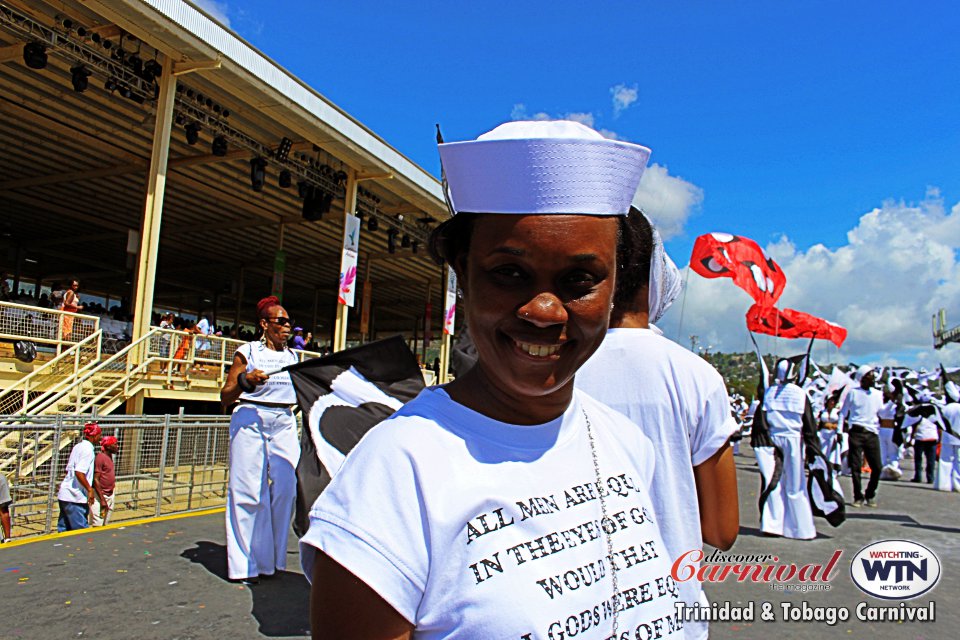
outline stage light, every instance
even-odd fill
[[[162,75],[162,65],[156,60],[151,60],[144,63],[143,72],[144,79],[148,81],[153,81]],[[178,85],[178,90],[180,90],[180,86]]]
[[[419,245],[419,241],[413,241],[411,245],[411,249],[413,254],[417,254],[418,253]]]
[[[102,43],[102,47],[106,50],[109,50],[113,45],[113,44],[110,40],[104,39]]]
[[[379,224],[378,220],[375,216],[371,215],[367,222],[367,230],[370,232],[375,232],[379,229]]]
[[[229,118],[230,116],[230,111],[226,109],[223,109],[222,112],[222,116],[225,118]]]
[[[213,156],[222,157],[226,155],[228,147],[227,139],[222,135],[218,135],[213,139],[211,148]]]
[[[70,69],[72,86],[75,91],[82,93],[89,87],[89,76],[91,75],[91,71],[83,64],[78,64]]]
[[[310,186],[308,195],[304,200],[302,214],[303,218],[309,221],[317,221],[322,219],[323,215],[329,212],[331,208],[333,198],[333,194],[312,186]]]
[[[48,59],[45,46],[38,42],[30,42],[24,45],[23,54],[23,60],[27,67],[34,69],[44,69],[47,65]]]
[[[275,152],[275,157],[278,161],[285,162],[289,155],[292,145],[292,140],[286,137],[283,137]]]
[[[408,234],[404,234],[402,237],[401,242],[401,247],[404,248],[409,248],[411,244],[411,238]]]
[[[304,181],[299,181],[297,184],[298,191],[298,195],[301,199],[306,198],[309,193],[311,186],[308,182]]]
[[[257,157],[250,160],[251,172],[250,176],[252,189],[256,192],[260,192],[263,190],[265,182],[265,171],[267,164],[266,160],[260,157]]]
[[[119,88],[115,79],[111,77],[106,80],[104,84],[104,89],[111,93]]]
[[[186,141],[189,145],[193,145],[197,143],[201,129],[199,125],[193,122],[189,122],[185,127],[185,133]]]
[[[292,182],[292,176],[289,170],[284,169],[279,173],[278,180],[278,184],[280,188],[287,188],[291,186]]]
[[[388,253],[393,254],[396,252],[396,239],[399,232],[394,228],[390,228],[387,232],[387,243]]]
[[[174,121],[177,126],[181,126],[184,124],[185,120],[184,116],[180,113],[177,113],[175,117]]]

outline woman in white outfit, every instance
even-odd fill
[[[235,403],[230,423],[230,462],[226,522],[229,579],[255,584],[261,576],[268,576],[286,568],[287,542],[296,492],[295,470],[300,450],[293,409],[296,403],[295,392],[287,372],[266,374],[297,362],[297,357],[287,347],[291,324],[290,317],[274,295],[260,301],[257,306],[262,338],[239,346],[221,393],[221,401],[225,407]]]

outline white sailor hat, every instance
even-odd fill
[[[439,148],[452,213],[561,214],[626,215],[650,154],[650,149],[639,145],[608,139],[589,127],[573,121],[516,121],[503,124],[473,141],[442,143]]]

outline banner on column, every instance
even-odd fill
[[[271,294],[282,300],[283,296],[284,275],[286,263],[286,253],[283,249],[278,249],[275,254],[272,285],[271,290]]]
[[[370,314],[370,310],[372,298],[372,284],[368,275],[367,279],[363,282],[363,287],[361,307],[360,328],[360,333],[364,335],[369,334]]]
[[[443,333],[447,335],[454,335],[454,328],[456,305],[457,281],[456,273],[452,268],[448,268],[445,297]]]
[[[348,213],[345,218],[343,246],[338,297],[338,303],[351,307],[354,307],[357,275],[358,249],[359,245],[360,221],[358,217]]]

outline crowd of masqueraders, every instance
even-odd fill
[[[846,504],[837,477],[848,468],[854,483],[853,507],[876,506],[880,477],[900,478],[900,461],[912,444],[919,481],[947,491],[960,490],[957,456],[960,394],[946,374],[863,367],[823,372],[804,357],[779,360],[771,377],[764,371],[754,403],[728,395],[723,379],[708,362],[663,336],[655,324],[680,293],[682,281],[656,230],[634,199],[649,149],[608,139],[579,123],[509,122],[473,141],[440,145],[453,218],[436,229],[430,253],[458,270],[475,362],[450,384],[423,389],[399,401],[396,370],[377,380],[373,368],[336,373],[324,401],[304,406],[303,437],[296,438],[297,370],[288,373],[291,320],[277,298],[265,298],[256,306],[262,336],[238,348],[220,398],[232,409],[226,529],[229,579],[252,585],[286,568],[288,531],[298,487],[295,472],[303,445],[312,444],[318,458],[338,447],[323,435],[375,406],[386,408],[387,421],[375,421],[325,469],[327,485],[312,504],[300,542],[301,565],[311,584],[311,619],[316,638],[406,637],[421,631],[466,638],[607,636],[706,638],[706,622],[679,618],[676,605],[704,606],[707,600],[697,579],[675,581],[671,562],[706,543],[725,550],[734,544],[740,524],[734,453],[729,444],[748,434],[764,479],[760,518],[764,533],[802,539],[815,538],[814,515],[841,525]],[[85,525],[88,507],[108,508],[94,447],[103,434],[91,423],[72,453],[60,491],[61,531]],[[870,468],[866,488],[861,487],[865,459]],[[586,156],[609,161],[583,164]]]
[[[926,484],[939,491],[960,491],[960,388],[949,376],[960,369],[940,366],[934,371],[901,367],[833,366],[829,373],[802,355],[778,361],[771,385],[760,384],[752,402],[737,393],[730,396],[731,410],[741,426],[740,439],[749,438],[765,481],[761,497],[761,529],[767,533],[808,540],[816,536],[813,515],[835,515],[834,525],[843,521],[843,491],[837,479],[840,474],[851,477],[854,492],[849,507],[879,507],[878,491],[881,480]],[[905,479],[900,461],[913,457],[913,476]],[[734,441],[734,451],[739,454],[740,442]]]

